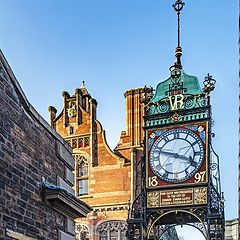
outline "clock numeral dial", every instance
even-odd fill
[[[174,139],[178,139],[179,137],[179,132],[174,132]]]
[[[175,183],[182,182],[194,176],[195,176],[195,181],[200,183],[202,178],[205,179],[201,174],[201,178],[197,175],[195,175],[200,168],[203,162],[204,156],[204,149],[202,141],[194,132],[189,129],[185,128],[176,128],[178,129],[169,130],[162,133],[158,138],[153,145],[150,152],[150,165],[152,169],[156,176],[165,181]]]

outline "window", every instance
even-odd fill
[[[71,125],[69,129],[69,133],[71,136],[74,132],[74,129]]]
[[[78,179],[78,195],[87,195],[88,193],[88,179]]]
[[[75,155],[76,165],[76,183],[77,195],[80,196],[84,195],[88,195],[89,191],[89,164],[87,160],[84,156],[79,155]]]
[[[99,236],[99,240],[124,240],[128,239],[126,237],[127,226],[126,222],[122,221],[107,221],[109,222],[105,222],[99,225],[97,229],[97,232]]]

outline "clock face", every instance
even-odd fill
[[[152,147],[150,153],[150,165],[154,173],[161,179],[167,182],[176,183],[184,181],[192,177],[198,170],[201,166],[203,162],[204,156],[204,149],[203,144],[200,138],[193,132],[185,128],[180,128],[176,129],[170,130],[164,132],[155,142]]]

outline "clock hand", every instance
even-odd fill
[[[161,151],[159,152],[167,156],[173,156],[175,158],[180,158],[180,159],[185,160],[191,162],[193,161],[193,160],[191,156],[187,157],[184,155],[180,155],[177,153],[169,152],[165,151]]]
[[[178,150],[178,155],[181,151],[183,154],[183,151],[185,156],[187,152],[191,149],[191,145],[187,144],[189,145],[186,145]]]
[[[190,156],[191,157],[187,157],[184,155],[178,155],[178,159],[179,158],[183,160],[189,161],[189,162],[193,160],[189,159],[192,157]]]
[[[193,158],[190,156],[188,157],[190,158],[183,156],[179,156],[179,158],[185,161],[189,161],[188,162],[191,166],[196,167],[197,166],[197,162],[195,162]]]
[[[168,156],[175,156],[176,154],[172,152],[169,152],[161,150],[160,153],[161,153]]]

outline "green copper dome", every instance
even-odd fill
[[[181,69],[181,74],[180,79],[183,83],[183,87],[187,89],[186,90],[183,94],[198,95],[203,93],[200,87],[198,79],[196,76],[192,76],[188,75],[182,70]],[[157,85],[155,94],[151,101],[152,102],[154,103],[159,101],[167,97],[167,95],[165,94],[169,89],[169,84],[170,84],[175,80],[171,77],[169,77],[169,78],[165,80]]]

